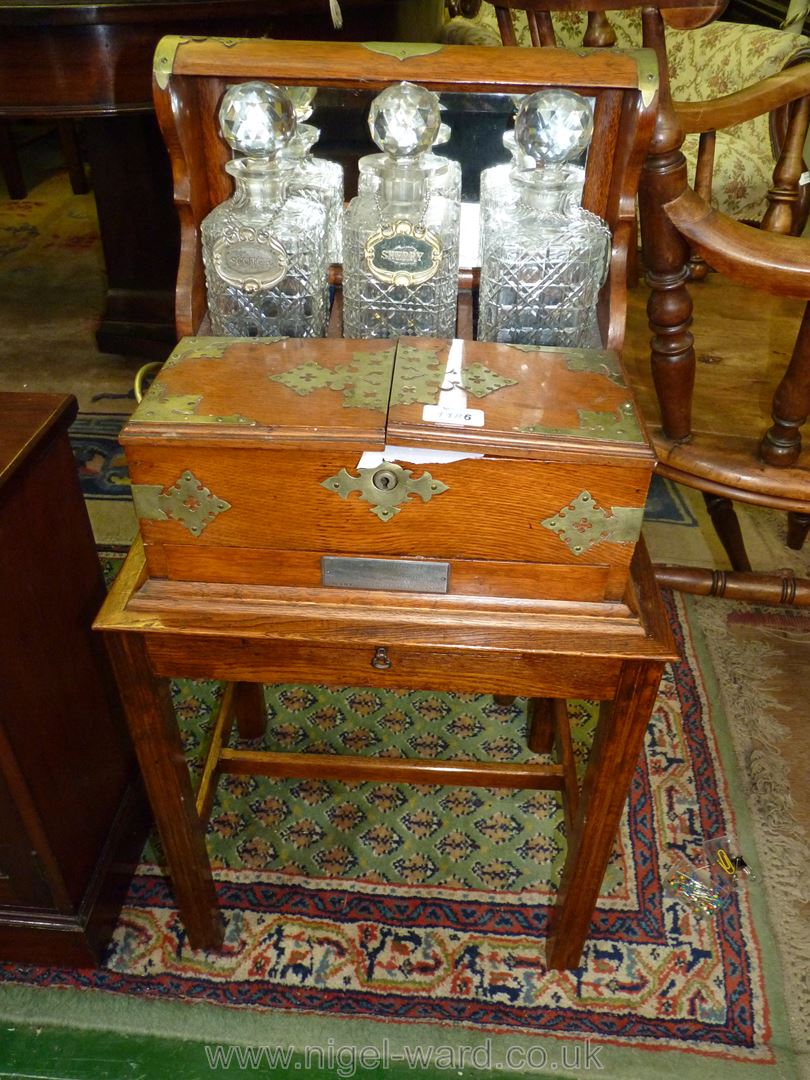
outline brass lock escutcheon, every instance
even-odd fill
[[[436,479],[427,471],[415,480],[412,470],[392,462],[384,462],[372,468],[358,468],[356,477],[343,468],[336,474],[323,481],[321,486],[336,493],[344,500],[353,492],[359,492],[361,499],[371,504],[371,510],[383,523],[391,520],[412,495],[417,495],[426,503],[436,496],[448,490],[448,486]]]

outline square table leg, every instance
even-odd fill
[[[223,926],[206,849],[204,829],[196,813],[194,795],[166,679],[156,679],[150,664],[143,635],[123,632],[106,634],[107,646],[116,674],[123,704],[146,788],[167,859],[181,917],[192,948],[219,948],[223,939]]]
[[[567,852],[546,950],[547,966],[554,969],[571,969],[579,965],[602,883],[643,743],[644,736],[655,702],[664,663],[625,661],[622,665],[614,700],[601,703],[596,730],[572,830],[567,839]]]
[[[263,736],[266,729],[266,709],[263,684],[238,682],[234,688],[234,709],[239,737],[244,740],[254,740]]]

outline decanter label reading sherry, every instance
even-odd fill
[[[431,230],[404,220],[398,220],[380,227],[367,241],[365,247],[365,257],[370,273],[380,281],[395,285],[414,286],[429,281],[438,271],[442,253],[442,242]]]
[[[240,239],[231,241],[223,237],[216,241],[213,248],[213,258],[216,271],[221,278],[228,283],[239,287],[250,293],[272,287],[286,276],[288,268],[287,253],[279,242],[271,236],[258,236],[251,230],[241,230]]]

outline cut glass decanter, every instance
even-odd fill
[[[326,220],[324,204],[318,198],[290,191],[288,180],[278,161],[279,152],[294,138],[296,125],[293,107],[288,97],[277,87],[267,83],[251,82],[231,87],[224,96],[219,115],[223,137],[239,156],[224,166],[235,182],[235,194],[213,209],[202,223],[202,243],[211,330],[216,335],[316,337],[325,335],[328,314]]]
[[[596,300],[608,270],[611,234],[604,221],[580,207],[585,170],[569,161],[582,155],[589,144],[593,128],[591,104],[585,98],[567,90],[547,90],[523,98],[516,118],[514,159],[507,176],[503,171],[482,179],[481,232],[482,261],[479,296],[478,339],[487,341],[575,347],[597,346]]]
[[[372,103],[368,124],[375,143],[384,152],[361,158],[358,194],[346,210],[344,232],[344,337],[360,338],[410,336],[454,337],[456,316],[460,199],[460,168],[457,162],[432,153],[432,147],[446,138],[449,131],[441,123],[438,96],[427,89],[404,82],[383,91]]]
[[[312,151],[320,136],[320,129],[306,122],[312,114],[312,104],[317,92],[317,87],[284,87],[293,105],[296,119],[296,130],[290,141],[279,151],[278,162],[288,181],[288,192],[318,198],[325,206],[328,255],[329,263],[340,263],[342,259],[342,236],[344,193],[344,176],[342,167],[338,163],[315,156]]]

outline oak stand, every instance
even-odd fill
[[[300,777],[554,789],[562,792],[566,816],[568,849],[547,947],[548,967],[566,969],[578,966],[665,662],[676,655],[643,541],[637,546],[624,605],[550,604],[547,613],[521,613],[520,605],[437,605],[391,593],[369,604],[279,600],[277,590],[148,579],[141,541],[134,546],[94,626],[106,637],[189,942],[193,948],[217,948],[223,941],[223,927],[205,844],[204,822],[220,772]],[[257,684],[282,682],[325,683],[524,695],[536,700],[528,744],[538,753],[558,749],[558,764],[476,763],[274,753],[227,748],[228,729],[234,718],[243,737],[254,738],[264,732],[264,703]],[[167,677],[219,679],[235,685],[224,696],[200,787],[194,796],[169,695]],[[577,789],[564,698],[585,697],[602,700],[594,743],[580,793]]]

